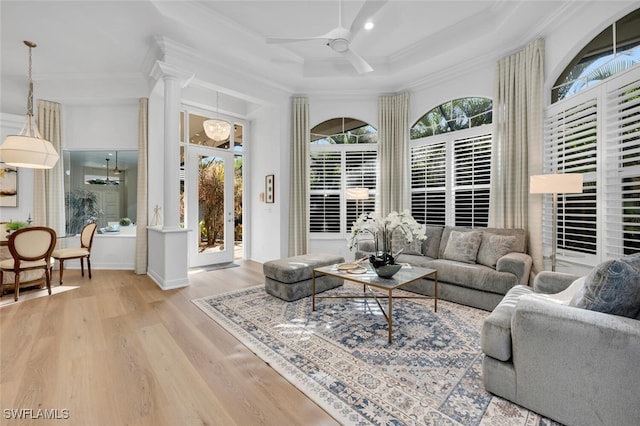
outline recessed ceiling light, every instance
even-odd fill
[[[374,23],[370,21],[369,21],[364,24],[364,29],[366,30],[370,30],[374,27]]]

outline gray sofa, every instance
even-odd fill
[[[540,272],[535,279],[532,287],[515,286],[484,322],[481,337],[481,346],[485,355],[483,361],[483,376],[485,387],[488,391],[566,425],[638,425],[640,421],[640,367],[640,257],[622,267],[614,261],[605,262],[605,268],[597,267],[586,277],[550,272]],[[610,308],[616,298],[630,305],[626,312]],[[606,293],[607,279],[622,281],[627,281]],[[607,278],[608,271],[614,273]]]
[[[515,286],[528,284],[532,261],[531,257],[526,253],[526,234],[523,229],[475,228],[444,226],[427,226],[427,238],[425,242],[404,243],[399,230],[394,233],[393,250],[405,249],[397,261],[420,267],[432,268],[438,271],[438,298],[487,310],[493,310],[511,288]],[[428,279],[402,288],[421,294],[434,295],[434,282]],[[374,241],[360,241],[356,254],[356,260],[374,253]]]

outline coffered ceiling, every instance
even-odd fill
[[[38,82],[71,81],[76,86],[85,86],[89,94],[99,85],[114,81],[126,82],[146,78],[146,68],[156,37],[161,36],[189,49],[192,54],[260,78],[292,92],[332,90],[347,87],[354,90],[393,91],[452,72],[454,68],[468,67],[494,60],[519,48],[551,26],[558,25],[577,3],[570,1],[529,1],[507,0],[443,1],[393,0],[383,1],[377,13],[371,17],[375,25],[371,31],[360,30],[351,42],[351,48],[372,65],[374,71],[361,76],[346,59],[327,46],[325,40],[313,40],[279,45],[267,44],[267,37],[301,37],[322,35],[337,27],[340,9],[343,26],[349,28],[365,0],[325,0],[273,1],[269,0],[199,1],[140,0],[122,1],[59,1],[1,0],[0,18],[2,97],[1,112],[24,113],[24,84],[27,65],[27,50],[21,40],[30,40],[39,44],[33,54],[34,80]]]

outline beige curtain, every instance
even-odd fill
[[[37,105],[38,128],[42,137],[51,142],[60,158],[53,168],[46,170],[34,169],[34,201],[33,222],[36,225],[52,227],[60,237],[65,235],[64,206],[63,168],[61,134],[61,107],[59,103],[42,100],[38,100]]]
[[[499,61],[496,68],[494,85],[492,166],[489,225],[494,227],[521,228],[528,230],[528,250],[533,259],[533,275],[543,269],[542,245],[542,211],[540,201],[533,203],[529,195],[529,176],[541,173],[543,130],[544,40],[539,39],[531,43],[523,50]]]
[[[139,103],[138,128],[138,160],[137,183],[137,204],[136,227],[136,241],[135,274],[147,274],[147,268],[148,254],[147,231],[148,217],[147,172],[148,140],[148,98],[140,98]]]
[[[289,227],[289,256],[307,254],[309,229],[308,219],[309,213],[308,175],[310,150],[309,107],[308,99],[304,97],[294,97],[292,101],[292,129],[290,157],[290,186]]]
[[[379,165],[380,171],[378,175],[378,210],[382,216],[392,211],[400,211],[404,210],[405,173],[407,158],[407,148],[409,126],[408,121],[409,93],[379,97],[378,107],[379,125],[378,131],[379,137]]]

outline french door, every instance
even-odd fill
[[[188,228],[192,230],[189,234],[189,266],[193,267],[223,263],[232,262],[234,258],[234,153],[227,150],[194,145],[190,145],[188,155],[187,216]]]

